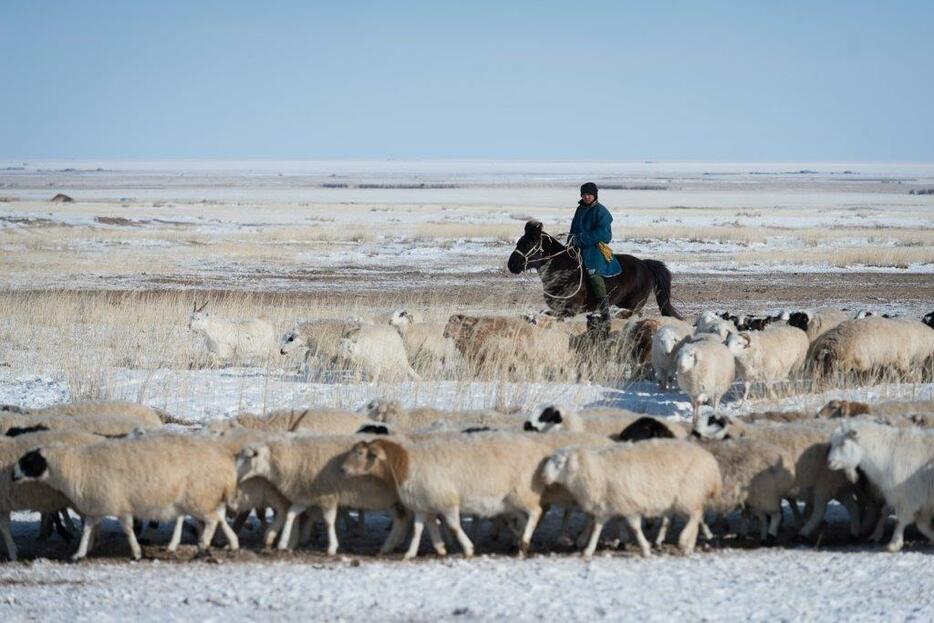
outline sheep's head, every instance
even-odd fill
[[[748,332],[732,333],[727,340],[726,344],[730,351],[735,356],[740,356],[746,354],[751,347],[752,341],[751,335]]]
[[[566,421],[568,414],[568,408],[555,405],[547,405],[539,412],[529,417],[524,424],[524,430],[531,432],[548,432],[554,430],[561,430]]]
[[[370,419],[380,422],[387,422],[391,416],[397,414],[400,410],[400,406],[398,402],[393,400],[382,400],[377,398],[370,401],[365,408],[365,412]]]
[[[542,469],[542,482],[549,486],[558,483],[563,483],[567,482],[569,474],[579,468],[579,459],[577,449],[573,448],[563,448],[551,456],[545,463]]]
[[[236,460],[236,466],[238,482],[243,482],[254,477],[268,477],[271,472],[271,451],[268,445],[264,444],[250,444],[242,449],[237,455]]]
[[[362,441],[355,444],[348,453],[341,465],[341,473],[345,476],[361,476],[370,474],[377,470],[378,466],[387,462],[387,458],[385,449],[380,443]]]
[[[677,330],[672,327],[661,327],[656,334],[657,341],[666,355],[671,354],[680,340]]]
[[[798,311],[796,312],[787,313],[787,324],[807,332],[807,330],[811,321],[811,316],[809,312],[805,311]]]
[[[922,322],[933,329],[934,329],[934,311],[927,313],[922,319]]]
[[[701,417],[692,430],[692,436],[703,439],[725,440],[732,437],[731,431],[733,431],[735,424],[728,416],[720,417],[713,415],[708,415],[705,417]]]
[[[405,328],[411,324],[412,320],[411,315],[404,309],[400,309],[393,312],[389,324],[396,327]]]
[[[679,352],[677,357],[676,364],[677,370],[680,375],[688,372],[693,369],[697,365],[698,357],[697,350],[689,344],[683,347]]]
[[[635,442],[658,438],[663,439],[670,439],[675,437],[674,433],[663,423],[652,417],[645,416],[641,417],[621,431],[618,441],[623,442]]]
[[[844,400],[830,400],[817,414],[817,418],[843,418],[852,417],[856,415],[870,414],[870,406],[864,403]]]
[[[837,429],[830,438],[830,449],[827,456],[828,467],[832,470],[843,470],[848,480],[855,484],[858,480],[857,469],[863,458],[863,450],[859,444],[859,436],[857,430],[845,424]]]
[[[11,480],[15,482],[40,481],[48,479],[49,475],[49,466],[42,448],[35,448],[22,456],[17,462],[14,467]]]
[[[0,413],[26,414],[28,413],[28,410],[16,405],[8,404],[2,404],[0,407]]]
[[[388,435],[390,434],[389,428],[384,424],[372,423],[374,424],[363,424],[356,432],[356,434]]]
[[[206,302],[199,307],[196,302],[194,305],[188,321],[188,326],[189,330],[198,331],[203,331],[205,321],[210,317],[210,313],[205,311],[205,309],[209,302]]]
[[[300,331],[296,328],[295,328],[284,334],[280,341],[280,355],[287,355],[301,350],[306,347],[306,342],[301,337]]]

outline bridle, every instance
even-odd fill
[[[572,299],[578,295],[583,287],[584,279],[584,273],[582,259],[579,251],[571,246],[564,246],[561,250],[555,253],[538,258],[536,261],[546,263],[558,256],[566,254],[577,260],[577,265],[579,277],[579,283],[573,293],[567,296],[552,295],[545,290],[544,295],[550,299],[565,300]],[[528,269],[530,257],[537,253],[544,253],[543,244],[543,239],[546,237],[555,242],[561,244],[558,240],[549,234],[542,232],[538,241],[527,252],[522,252],[518,248],[514,249],[513,254],[519,254],[523,259],[523,267],[522,272],[526,272]]]

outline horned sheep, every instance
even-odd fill
[[[188,325],[189,330],[203,337],[207,346],[209,359],[212,365],[219,365],[231,362],[247,360],[263,360],[272,352],[276,344],[275,331],[271,322],[264,316],[255,319],[243,321],[235,321],[219,318],[204,310],[206,303],[199,308],[196,307],[189,318]]]
[[[593,555],[605,522],[615,516],[624,517],[636,538],[643,556],[650,555],[651,547],[641,530],[641,517],[685,516],[688,520],[679,538],[679,547],[684,554],[691,554],[695,546],[698,527],[703,519],[704,507],[720,493],[721,479],[716,461],[710,453],[686,441],[657,439],[633,445],[624,444],[602,449],[575,447],[561,449],[549,458],[542,471],[544,482],[548,485],[561,484],[572,494],[582,509],[594,517],[594,525],[584,556],[589,558]]]
[[[791,374],[803,366],[810,343],[805,333],[797,328],[786,325],[773,325],[761,331],[745,331],[732,334],[727,341],[727,346],[735,358],[736,373],[744,382],[744,400],[748,398],[751,383],[764,382],[771,396],[775,393],[773,384],[788,379]]]
[[[175,528],[167,551],[174,552],[180,543],[183,516],[190,515],[206,524],[200,538],[199,550],[208,548],[219,523],[233,551],[239,548],[238,539],[226,522],[225,510],[236,491],[236,473],[230,455],[210,440],[179,434],[158,434],[81,446],[50,444],[28,451],[17,461],[13,473],[13,481],[38,481],[62,493],[84,520],[81,542],[72,560],[80,560],[86,556],[95,527],[107,516],[117,516],[129,541],[133,559],[139,559],[142,553],[133,530],[133,517],[175,521]]]

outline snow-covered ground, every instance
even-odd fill
[[[660,392],[651,382],[484,382],[460,378],[411,383],[363,383],[340,375],[308,379],[277,359],[268,367],[190,368],[184,323],[192,301],[162,297],[166,289],[208,291],[223,312],[254,313],[264,298],[237,305],[243,294],[276,292],[277,331],[320,314],[385,314],[398,300],[435,301],[437,317],[459,306],[516,314],[541,296],[537,278],[505,276],[503,265],[527,217],[540,218],[553,233],[566,230],[581,181],[592,179],[604,188],[600,199],[614,210],[616,250],[664,259],[675,274],[675,297],[693,284],[690,310],[720,308],[725,299],[747,312],[775,308],[777,286],[796,288],[808,308],[828,304],[827,281],[856,273],[867,277],[836,285],[832,303],[916,316],[929,310],[934,258],[934,195],[916,193],[934,187],[934,165],[854,163],[301,162],[58,162],[0,162],[0,392],[0,402],[38,407],[80,397],[80,391],[145,402],[196,422],[283,407],[318,405],[357,409],[375,397],[446,408],[510,407],[527,412],[547,402],[616,407],[686,420],[691,410],[688,398],[679,391]],[[528,560],[515,560],[490,541],[481,541],[476,560],[424,558],[410,564],[372,556],[385,532],[386,517],[373,514],[364,542],[348,541],[347,555],[332,562],[315,553],[262,554],[251,540],[237,557],[223,552],[206,561],[174,562],[150,546],[142,563],[127,562],[125,543],[112,523],[99,556],[77,566],[62,562],[71,546],[35,543],[35,516],[16,514],[13,534],[24,543],[28,563],[0,564],[0,616],[11,620],[292,618],[385,620],[590,618],[665,620],[929,620],[934,618],[934,582],[929,571],[932,546],[915,540],[898,556],[844,542],[846,513],[835,507],[829,515],[829,536],[818,549],[794,544],[787,533],[778,549],[753,549],[732,543],[683,558],[669,552],[646,561],[631,552],[598,555],[591,563],[549,545],[559,520],[553,513],[543,523]],[[813,393],[796,389],[778,401],[726,399],[727,412],[816,409],[834,397],[868,401],[934,399],[933,384],[890,384]],[[153,297],[27,295],[24,290],[156,291]],[[48,203],[58,191],[74,196],[75,203]],[[900,280],[902,290],[882,290],[884,282]],[[758,310],[745,300],[755,291]]]

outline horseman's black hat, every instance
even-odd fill
[[[591,182],[587,182],[581,186],[580,191],[581,195],[590,194],[597,198],[598,195],[598,189],[595,183]]]

